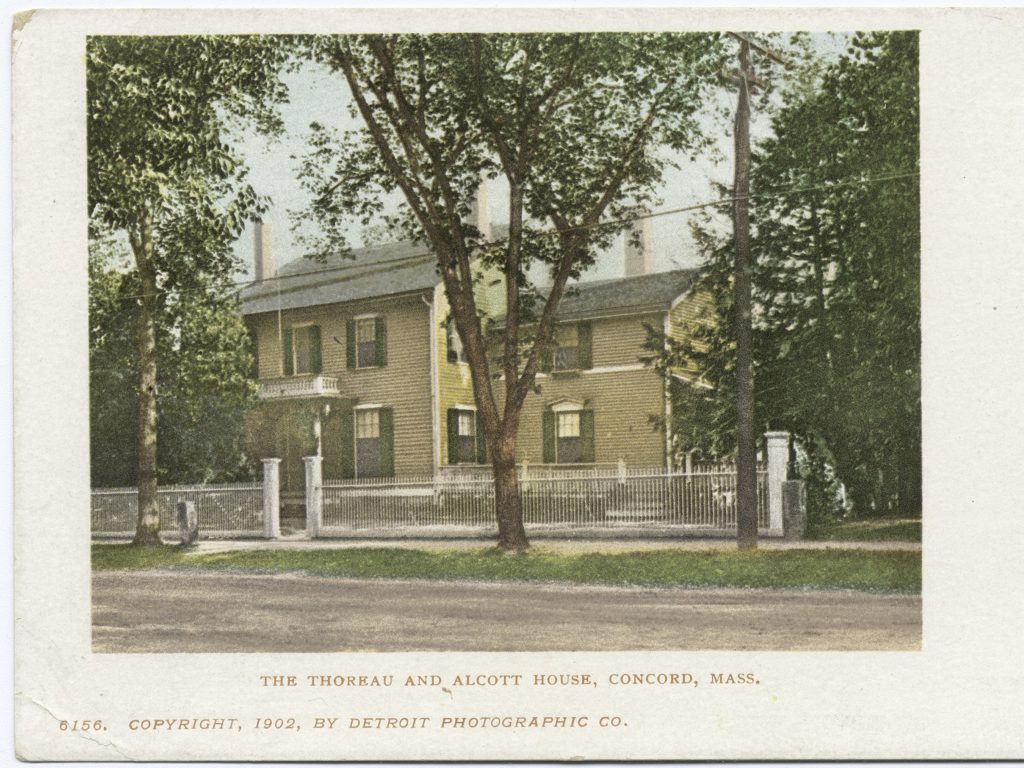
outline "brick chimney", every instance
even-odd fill
[[[487,182],[486,178],[482,177],[476,191],[475,197],[471,205],[468,223],[475,227],[479,230],[484,241],[490,241],[493,239],[488,205]]]
[[[626,277],[648,274],[651,270],[653,253],[651,231],[651,218],[644,218],[636,221],[624,234],[625,246],[624,272]]]
[[[260,282],[274,277],[275,268],[272,250],[272,234],[270,224],[257,219],[254,224],[254,255],[255,281]]]

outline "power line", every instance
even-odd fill
[[[568,231],[581,231],[634,223],[640,221],[720,206],[731,205],[744,198],[736,195],[679,207],[641,214],[628,218],[611,220],[594,224],[573,226],[561,231],[554,229],[539,230],[532,234],[549,236]],[[919,171],[908,171],[873,177],[860,177],[810,186],[796,187],[784,187],[752,193],[745,198],[749,200],[782,196],[919,177]],[[324,275],[356,269],[373,271],[369,263],[354,263],[319,270],[313,269],[300,272],[265,278],[260,284],[276,282],[280,291],[280,281],[312,275]],[[379,267],[406,263],[410,266],[436,257],[432,251],[426,251],[391,259],[374,261],[372,267]],[[240,289],[253,284],[253,280],[227,282],[220,286]],[[155,295],[172,293],[183,294],[200,293],[201,289],[175,291],[167,290],[157,291]],[[507,242],[508,237],[489,240],[484,245],[491,246]],[[116,297],[121,300],[144,298],[145,294],[132,294]]]

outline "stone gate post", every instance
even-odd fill
[[[323,496],[322,481],[322,456],[308,456],[303,458],[305,466],[306,527],[310,537],[315,538],[320,535],[322,524],[322,500]]]
[[[784,431],[766,432],[767,483],[769,524],[769,532],[774,535],[783,535],[783,484],[787,478],[787,470],[789,451],[789,433]]]
[[[279,470],[281,459],[275,458],[262,459],[263,469],[263,508],[264,538],[273,539],[280,537],[280,487]]]

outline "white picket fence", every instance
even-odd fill
[[[517,472],[526,528],[573,533],[585,530],[663,530],[673,533],[735,534],[737,523],[735,466],[728,464],[689,464],[685,471],[672,471],[662,467],[629,467],[620,463],[579,466],[521,464]],[[431,476],[322,481],[322,456],[305,457],[305,529],[310,537],[381,533],[387,535],[458,535],[458,531],[496,532],[493,477],[488,466],[448,467]],[[176,505],[189,500],[195,505],[201,538],[256,536],[280,537],[280,458],[263,459],[263,482],[161,487],[158,493],[162,530],[172,539],[177,531]],[[786,479],[788,434],[770,431],[767,437],[766,463],[757,468],[758,528],[763,535],[783,536],[783,485]],[[95,538],[129,536],[134,532],[137,518],[137,490],[133,488],[108,488],[92,490],[92,531]]]
[[[264,529],[263,485],[259,482],[245,483],[165,486],[158,489],[158,500],[160,515],[160,528],[169,538],[174,538],[177,532],[176,505],[182,501],[192,501],[195,506],[201,535],[205,538],[239,537],[261,535]],[[91,525],[93,538],[129,536],[135,532],[138,514],[138,492],[136,488],[102,488],[91,490]]]
[[[695,467],[688,473],[671,473],[662,468],[623,468],[614,466],[571,469],[532,466],[518,473],[524,520],[527,529],[583,529],[683,527],[725,532],[736,531],[736,476],[734,467],[720,465]],[[343,535],[348,531],[374,529],[387,531],[434,528],[460,528],[495,529],[494,479],[472,470],[419,477],[327,481],[322,484],[322,515],[318,531],[320,535]],[[768,529],[767,472],[763,467],[757,473],[759,528]]]

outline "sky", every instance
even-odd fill
[[[340,131],[359,126],[358,120],[348,114],[349,92],[343,77],[318,64],[309,63],[284,77],[289,89],[289,103],[282,108],[284,132],[281,138],[271,143],[255,134],[246,134],[240,148],[250,168],[250,180],[257,192],[269,196],[273,204],[263,219],[270,224],[275,262],[278,267],[304,254],[292,233],[288,210],[300,210],[308,205],[309,197],[296,177],[297,160],[305,153],[312,121]],[[655,211],[675,209],[718,199],[714,184],[731,185],[733,170],[731,124],[705,123],[720,136],[714,151],[692,160],[681,159],[679,169],[669,169],[660,195],[664,202]],[[652,247],[652,272],[697,266],[700,259],[688,229],[692,214],[681,213],[654,217],[651,221]],[[621,237],[584,276],[585,280],[614,278],[622,275],[624,263],[623,245]],[[252,279],[253,235],[250,225],[235,244],[235,252],[244,267],[237,280]],[[489,207],[492,223],[507,223],[508,208],[503,187],[494,180],[488,191]],[[832,57],[841,49],[842,39],[816,34],[812,43],[822,56]],[[770,129],[767,114],[754,109],[751,131],[755,140],[766,135]],[[735,102],[734,88],[722,88],[719,97],[731,111]],[[349,243],[360,245],[359,227],[349,233]],[[531,277],[544,283],[543,274],[535,273]]]

